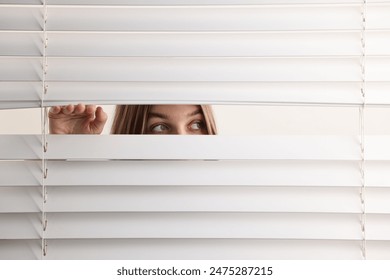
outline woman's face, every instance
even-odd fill
[[[200,106],[194,105],[153,105],[148,116],[146,134],[168,134],[191,135],[197,135],[208,134],[204,116]]]

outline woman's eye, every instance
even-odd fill
[[[151,129],[152,132],[157,133],[163,133],[167,131],[168,129],[168,127],[167,126],[162,124],[158,124],[158,125],[153,126]]]
[[[190,126],[191,129],[194,130],[201,130],[205,127],[204,126],[203,122],[199,121],[192,123]]]

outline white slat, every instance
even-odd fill
[[[42,231],[41,213],[20,213],[16,214],[14,213],[12,214],[0,214],[0,229],[1,227],[0,235],[0,239],[40,239]]]
[[[42,56],[43,52],[43,42],[42,44],[43,36],[38,32],[0,32],[0,54],[3,56]]]
[[[326,103],[357,104],[361,103],[360,83],[356,82],[349,83],[343,82],[331,83],[319,82],[315,83],[310,82],[218,82],[101,82],[97,83],[85,82],[49,82],[45,104],[72,103],[77,102],[107,104],[124,104],[128,103],[151,104],[158,102],[167,104],[172,102],[192,104],[208,103],[215,104],[226,104],[274,103],[280,102],[285,103]],[[375,86],[376,92],[381,95],[379,102],[387,96],[381,86]],[[374,94],[373,90],[369,90],[370,96]],[[371,84],[367,84],[368,89]],[[106,92],[110,92],[109,97]]]
[[[367,10],[367,26],[366,24],[367,29],[389,29],[390,27],[390,19],[388,15],[389,15],[390,11],[390,6],[388,2],[386,3],[388,4],[378,4],[368,5]]]
[[[198,185],[261,186],[343,186],[348,187],[361,186],[360,177],[360,162],[310,161],[292,161],[286,162],[262,161],[168,161],[162,165],[160,161],[134,161],[130,162],[114,161],[90,162],[68,161],[66,162],[48,162],[48,174],[47,185],[55,186],[88,185],[94,185],[98,186],[111,185],[123,186],[128,185],[190,185],[194,186]],[[0,162],[0,186],[41,186],[42,174],[42,162],[15,162]],[[377,171],[381,167],[375,167]]]
[[[0,0],[0,4],[9,4],[16,5],[16,4],[23,5],[21,4],[28,5],[40,5],[42,4],[41,0]]]
[[[0,152],[0,160],[20,160],[41,159],[43,151],[42,144],[42,135],[0,135],[0,146],[3,148]]]
[[[377,82],[384,81],[390,81],[390,75],[389,71],[390,67],[390,58],[388,57],[377,57],[375,58],[371,58],[367,60],[366,77],[367,80],[372,81],[379,81]]]
[[[307,135],[303,136],[254,136],[250,137],[242,136],[205,136],[147,135],[48,135],[47,140],[50,146],[45,154],[45,159],[78,159],[82,160],[107,159],[189,159],[228,160],[257,159],[288,160],[292,159],[323,160],[361,160],[360,149],[358,137],[324,135],[318,136]],[[0,139],[0,146],[5,147],[0,152],[0,159],[14,160],[42,158],[42,137],[38,135],[2,135]],[[203,147],[195,150],[194,147]],[[374,141],[375,145],[380,141]]]
[[[384,214],[390,214],[390,188],[370,188],[372,187],[365,189],[365,194],[366,198],[365,207],[367,213]]]
[[[250,137],[228,136],[173,136],[166,135],[162,136],[138,135],[129,136],[123,135],[90,137],[69,135],[65,136],[50,135],[48,140],[51,144],[46,156],[49,159],[177,159],[218,159],[222,160],[261,159],[271,159],[288,160],[292,159],[347,160],[360,160],[358,140],[353,137],[325,136],[292,136],[288,137],[272,136]]]
[[[361,259],[361,241],[333,240],[272,240],[250,239],[146,239],[83,239],[61,240],[48,240],[49,249],[47,259],[101,259],[105,260],[110,259],[154,259],[221,259],[242,259],[246,260],[251,259],[329,259],[333,260],[338,259]],[[388,254],[379,246],[377,246],[382,252]]]
[[[112,33],[108,32],[100,33],[77,32],[77,33],[50,32],[48,36],[49,42],[47,52],[47,56],[84,57],[117,56],[170,56],[177,57],[184,56],[242,56],[246,57],[257,56],[283,56],[352,55],[361,55],[360,32],[315,32],[289,33],[229,32],[213,32],[209,33],[201,32],[159,32],[137,33]]]
[[[42,162],[38,161],[37,162],[29,161],[0,161],[0,187],[5,186],[42,186]]]
[[[388,135],[380,135],[382,136],[375,135],[372,135],[365,137],[365,159],[370,160],[390,160],[390,136]]]
[[[387,47],[390,43],[390,36],[389,31],[383,31],[377,30],[379,31],[375,31],[367,32],[366,35],[367,44],[366,47],[366,54],[371,55],[389,55],[389,50]]]
[[[361,70],[358,64],[360,58],[308,58],[304,59],[292,58],[187,58],[138,58],[49,58],[47,63],[51,66],[47,76],[48,81],[162,81],[166,82],[179,81],[266,81],[270,82],[283,81],[297,82],[302,81],[360,81]],[[377,60],[377,66],[381,67],[387,64]],[[8,59],[9,63],[13,63],[15,59]],[[367,59],[367,67],[371,60]],[[33,79],[26,74],[26,78]],[[17,77],[25,77],[21,74]],[[369,78],[369,72],[366,77]]]
[[[41,246],[42,244],[41,240],[5,240],[1,239],[0,242],[0,260],[36,260],[41,258],[42,251]]]
[[[359,82],[344,83],[304,82],[276,82],[272,83],[266,82],[101,82],[97,83],[87,82],[48,82],[48,91],[44,105],[48,106],[72,104],[78,103],[95,104],[173,104],[246,104],[255,103],[262,104],[266,103],[275,104],[314,104],[357,105],[362,102]],[[39,82],[0,82],[0,109],[21,108],[37,108],[41,107],[40,96],[43,85]],[[390,105],[390,82],[368,82],[366,86],[367,91],[366,104],[370,105]],[[111,93],[107,97],[107,92]]]
[[[81,213],[74,214],[68,213],[49,213],[47,217],[49,222],[46,233],[49,239],[78,238],[251,238],[274,239],[324,239],[357,240],[361,239],[361,226],[358,218],[360,214],[352,214],[274,213],[171,213],[158,212],[160,213]]]
[[[74,187],[52,187],[47,190],[49,199],[44,210],[48,212],[153,212],[162,211],[166,212],[177,211],[194,212],[198,211],[225,212],[314,212],[333,213],[361,213],[361,204],[358,198],[360,194],[360,188],[334,187],[254,187],[234,186],[226,187],[220,186],[216,187],[206,186],[191,187],[185,186],[170,186],[116,187],[112,186],[104,187],[95,187],[91,186],[85,187],[78,186]],[[42,187],[1,187],[0,192],[0,213],[35,213],[41,211]],[[390,207],[388,202],[390,198],[390,190],[386,188],[380,188],[370,187],[365,190],[366,204],[366,213],[373,214],[390,214]]]
[[[366,238],[369,240],[379,240],[390,241],[390,215],[386,214],[370,214],[372,215],[367,215],[366,222]]]
[[[43,21],[42,12],[43,10],[40,5],[22,6],[14,5],[3,5],[0,10],[0,19],[1,17],[0,26],[0,30],[29,31],[42,31]]]
[[[0,187],[0,213],[34,213],[42,211],[42,187]]]
[[[49,173],[46,184],[51,186],[92,185],[100,186],[107,185],[138,185],[142,186],[153,185],[188,185],[195,186],[199,185],[260,186],[361,186],[360,177],[360,162],[314,161],[288,161],[283,162],[273,161],[168,161],[163,164],[159,161],[138,161],[126,162],[118,161],[86,162],[73,161],[63,162],[48,162]],[[6,183],[16,185],[11,176]],[[24,184],[31,184],[30,180]]]
[[[390,187],[390,174],[389,170],[390,166],[390,161],[369,161],[365,163],[365,181],[367,186],[382,187]]]
[[[28,103],[28,102],[37,104],[40,99],[41,94],[42,90],[42,82],[0,82],[0,95],[1,107],[5,107],[4,103],[10,103],[19,104]]]
[[[184,212],[313,212],[336,213],[361,213],[361,205],[358,199],[360,188],[322,187],[251,187],[237,186],[223,187],[199,186],[195,187],[181,186],[168,186],[116,187],[112,186],[104,187],[86,187],[78,186],[76,187],[49,187],[48,192],[48,201],[45,209],[49,212],[152,212],[173,212],[177,211]],[[390,213],[389,207],[384,204],[385,199],[389,197],[390,191],[373,193],[386,194],[381,203],[375,206],[375,210]],[[16,206],[8,205],[7,209],[18,211]],[[370,188],[367,192],[366,198],[372,197]],[[372,208],[368,206],[367,210],[369,213]]]
[[[325,6],[315,7],[299,7],[241,6],[184,6],[162,7],[157,6],[151,7],[118,7],[110,6],[102,7],[80,6],[52,6],[47,10],[51,16],[47,26],[49,31],[60,31],[64,30],[77,31],[95,30],[104,31],[184,31],[237,31],[260,30],[331,30],[360,29],[361,16],[359,6]]]
[[[39,108],[40,106],[40,102],[38,101],[21,101],[7,102],[2,101],[2,103],[0,103],[0,109],[23,109]]]
[[[389,105],[390,103],[390,96],[388,93],[390,90],[390,83],[388,82],[373,82],[371,83],[367,83],[366,88],[367,89],[366,102],[369,104]]]
[[[114,1],[106,0],[48,0],[48,3],[52,5],[71,5],[75,4],[90,5],[143,5],[156,5],[160,6],[171,5],[229,5],[233,4],[248,5],[259,4],[263,5],[268,4],[284,4],[288,5],[295,4],[311,4],[320,3],[322,4],[327,3],[332,3],[339,4],[341,1],[333,0],[164,0],[163,2],[160,0],[112,0]],[[343,0],[342,3],[358,3],[360,4],[359,0]],[[384,2],[387,0],[383,0],[380,2]],[[22,1],[24,0],[17,0]]]
[[[101,82],[97,83],[87,82],[47,82],[48,90],[45,96],[44,106],[48,106],[81,103],[92,104],[165,104],[181,104],[262,104],[266,103],[275,104],[317,104],[356,105],[362,102],[359,82],[339,82],[335,83],[315,82],[282,82],[166,82]],[[40,99],[42,88],[42,83],[36,82],[0,82],[0,108],[41,107]],[[368,83],[367,88],[371,94],[366,97],[367,103],[390,102],[385,86],[375,85]]]
[[[390,242],[388,241],[368,241],[366,245],[367,258],[369,259],[376,260],[387,260],[387,262],[390,258]]]
[[[140,6],[151,5],[165,6],[178,5],[246,5],[285,5],[290,6],[292,5],[301,6],[321,4],[339,4],[343,5],[350,4],[361,4],[361,0],[343,0],[342,2],[335,0],[243,0],[172,0],[164,0],[164,3],[159,0],[116,0],[112,1],[104,0],[47,0],[47,5],[115,5],[136,5]],[[9,4],[42,5],[41,0],[0,0],[0,4]],[[374,1],[370,1],[369,4],[373,4],[378,3],[378,4],[389,3],[389,0],[378,0]]]
[[[42,80],[42,58],[36,57],[0,57],[0,81],[26,81],[37,82]]]

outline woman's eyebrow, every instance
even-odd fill
[[[152,112],[149,113],[149,118],[154,117],[164,119],[168,119],[168,116],[165,114],[158,113]]]
[[[155,117],[158,118],[165,119],[169,119],[168,115],[160,113],[154,112],[150,112],[149,114],[149,118]],[[198,109],[199,110],[196,110],[187,114],[186,116],[189,117],[196,116],[194,115],[202,114],[202,111]]]
[[[186,115],[189,117],[194,116],[200,114],[202,114],[202,112],[200,109],[196,110]]]

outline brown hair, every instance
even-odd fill
[[[154,105],[117,105],[116,107],[114,119],[111,131],[112,134],[145,134],[146,130],[146,125],[151,107]],[[213,113],[212,109],[210,105],[198,105],[201,109],[203,116],[204,116],[207,129],[207,133],[211,135],[216,135],[217,131]]]

